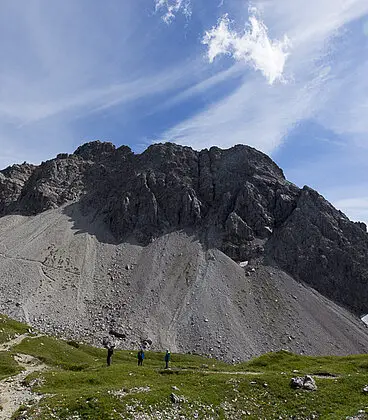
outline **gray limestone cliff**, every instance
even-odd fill
[[[166,233],[179,230],[188,230],[198,235],[202,243],[209,248],[217,248],[236,261],[247,261],[259,258],[286,271],[299,281],[307,283],[327,297],[359,314],[368,312],[368,237],[365,224],[352,222],[309,186],[301,189],[286,180],[282,171],[268,156],[248,146],[238,145],[226,150],[214,147],[200,151],[170,143],[153,145],[141,154],[135,154],[126,146],[116,148],[110,143],[92,142],[79,147],[74,154],[62,154],[38,166],[25,164],[12,166],[0,172],[0,216],[12,214],[34,215],[69,202],[79,201],[85,214],[101,218],[118,242],[134,240],[145,245]]]

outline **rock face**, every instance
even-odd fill
[[[15,205],[23,189],[25,184],[33,172],[36,167],[26,163],[21,164],[23,165],[15,165],[11,166],[0,172],[0,216],[11,212],[15,210]]]
[[[79,147],[73,155],[61,154],[55,159],[43,163],[37,167],[28,164],[14,165],[0,172],[0,215],[15,214],[34,215],[69,202],[80,201],[84,215],[101,216],[117,242],[135,239],[139,244],[146,245],[165,233],[183,229],[195,232],[206,247],[219,249],[236,261],[248,261],[260,258],[285,270],[295,278],[312,286],[326,296],[360,314],[368,312],[368,237],[364,223],[354,223],[308,186],[301,189],[286,180],[281,169],[267,156],[251,147],[239,145],[224,151],[216,147],[198,152],[190,148],[168,143],[152,145],[140,155],[134,155],[126,145],[117,149],[110,143],[92,142]]]
[[[365,224],[352,222],[309,187],[300,189],[286,180],[281,169],[267,156],[248,146],[236,146],[227,150],[213,148],[199,152],[172,144],[156,144],[137,156],[126,145],[117,149],[110,143],[91,142],[80,147],[72,154],[62,154],[38,166],[15,165],[0,172],[0,311],[46,332],[74,339],[84,339],[99,345],[107,335],[122,348],[136,348],[143,345],[153,349],[207,354],[230,361],[238,361],[270,351],[282,349],[305,354],[342,354],[367,352],[368,346],[367,328],[357,317],[320,294],[315,289],[358,314],[368,313],[368,237]]]

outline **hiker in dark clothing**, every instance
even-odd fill
[[[169,363],[171,356],[171,354],[169,350],[166,350],[166,353],[164,358],[165,362],[166,366],[165,364],[165,369],[168,369],[169,367]]]
[[[102,342],[103,346],[107,349],[107,366],[110,366],[111,364],[111,360],[114,350],[115,344],[111,341],[109,337],[104,337]]]
[[[112,344],[108,347],[107,348],[107,366],[110,366],[111,364],[111,359],[114,351],[114,347],[116,347]]]
[[[138,353],[138,366],[142,366],[143,365],[143,361],[145,357],[145,355],[143,349],[140,349]]]

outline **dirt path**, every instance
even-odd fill
[[[29,334],[25,333],[26,334],[19,335],[8,341],[4,343],[0,343],[0,351],[8,351],[13,347],[19,344],[23,341],[23,339],[29,336]]]
[[[48,368],[37,359],[29,355],[21,354],[16,354],[14,358],[23,370],[17,375],[3,379],[0,383],[0,420],[9,420],[16,410],[23,404],[32,402],[32,404],[37,403],[43,396],[31,392],[31,391],[23,382],[28,375],[34,372],[39,372]],[[6,351],[18,344],[26,337],[29,335],[23,334],[7,342],[0,345],[0,351]]]

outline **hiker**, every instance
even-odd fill
[[[143,361],[145,357],[145,355],[143,349],[140,349],[138,353],[138,366],[142,366],[143,365]]]
[[[109,337],[104,337],[102,342],[103,346],[107,349],[107,366],[110,366],[111,364],[111,358],[113,354],[115,345],[110,339]]]
[[[113,354],[115,345],[114,344],[110,344],[107,348],[107,366],[110,366],[111,364],[111,358]]]
[[[167,348],[166,353],[164,359],[166,364],[165,367],[165,369],[168,369],[169,367],[169,363],[171,355],[170,351]]]

